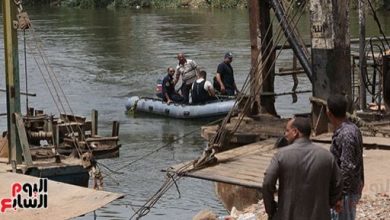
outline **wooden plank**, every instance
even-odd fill
[[[382,148],[390,149],[390,138],[388,137],[379,137],[363,136],[363,143],[364,147],[369,148],[377,147]],[[332,135],[334,134],[330,133],[326,133],[324,134],[310,138],[314,141],[327,143],[331,143]]]
[[[22,117],[18,114],[20,113],[14,113],[16,124],[15,122],[17,129],[19,138],[23,153],[24,161],[25,162],[27,166],[32,166],[33,164],[29,145],[25,128]]]
[[[75,122],[84,123],[86,121],[86,117],[82,116],[73,115],[67,114],[60,114],[60,118],[66,122]]]
[[[231,184],[244,186],[250,188],[261,188],[261,184],[260,180],[257,182],[250,182],[238,180],[237,178],[232,178],[221,176],[216,176],[211,174],[209,175],[196,175],[196,173],[188,173],[190,174],[186,174],[186,176],[193,177],[195,178],[208,180],[220,182],[227,183]]]
[[[113,137],[96,137],[88,138],[84,141],[88,142],[92,142],[107,141],[118,141],[119,139],[119,137],[117,136]]]
[[[202,175],[206,174],[209,176],[218,176],[226,178],[230,178],[234,179],[238,181],[250,183],[251,182],[258,182],[259,179],[263,177],[260,175],[254,176],[254,174],[242,173],[235,173],[233,176],[233,173],[225,172],[216,172],[215,170],[211,171],[211,170],[209,171],[205,171],[197,173],[196,175],[198,175],[202,174]]]
[[[94,109],[93,108],[91,115],[92,126],[91,131],[91,136],[94,136],[98,134],[98,111]]]
[[[273,147],[276,139],[269,139],[264,141],[259,142],[216,154],[215,156],[218,160],[217,164],[215,165],[198,170],[183,174],[186,176],[203,179],[239,185],[254,188],[261,188],[264,173],[275,151]],[[191,162],[186,162],[173,167],[173,171],[177,170],[184,165]]]
[[[93,211],[119,198],[123,198],[122,194],[100,191],[76,186],[48,180],[47,185],[47,208],[34,208],[36,209],[26,208],[22,209],[18,208],[15,210],[11,209],[7,209],[5,213],[0,214],[2,219],[15,220],[24,219],[28,218],[30,220],[53,219],[68,219],[77,217]],[[35,177],[20,174],[5,172],[7,173],[0,173],[0,198],[10,198],[11,192],[11,186],[15,183],[31,183],[29,184],[39,183],[39,179]]]
[[[199,171],[198,173],[208,173],[209,175],[218,176],[218,175],[221,176],[235,178],[244,181],[256,181],[258,177],[259,178],[261,174],[252,172],[242,173],[230,172],[229,173],[227,169],[225,169],[224,173],[214,169],[210,169],[208,170],[205,169],[201,172]]]
[[[72,131],[77,133],[80,132],[80,128],[83,131],[90,131],[92,127],[92,123],[91,121],[87,121],[84,123],[76,122],[62,123],[57,125],[60,133],[67,133],[72,132]]]
[[[121,124],[117,121],[113,121],[112,130],[112,137],[115,137],[119,135],[119,124]]]
[[[237,148],[232,150],[216,154],[219,159],[221,154],[225,155],[226,160],[215,165],[184,174],[186,176],[213,181],[248,187],[258,189],[262,187],[265,170],[268,166],[266,161],[270,161],[275,150],[271,149],[263,152],[259,151],[261,147],[272,141],[268,140]],[[364,149],[365,185],[363,191],[364,194],[389,193],[389,189],[388,170],[390,170],[390,162],[387,162],[390,157],[390,150],[370,150]],[[330,145],[329,143],[315,143],[318,145],[328,150]],[[173,170],[178,169],[184,165],[193,162],[191,161],[174,166]],[[258,158],[258,161],[248,160],[246,158]],[[256,153],[250,154],[250,153],[252,149]],[[246,164],[242,162],[247,161]]]

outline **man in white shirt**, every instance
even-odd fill
[[[196,79],[196,76],[199,71],[198,70],[197,65],[194,60],[186,59],[184,54],[180,52],[177,56],[179,63],[176,68],[175,85],[179,80],[181,75],[182,82],[181,91],[182,95],[185,99],[185,102],[188,103],[189,99],[189,94],[193,83]]]
[[[206,71],[202,70],[198,75],[198,79],[193,83],[192,88],[191,96],[192,98],[192,104],[202,104],[215,99],[215,92],[213,87],[210,81],[207,81],[206,78],[207,74]]]

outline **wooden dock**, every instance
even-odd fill
[[[229,148],[233,146],[241,146],[245,144],[249,144],[270,138],[280,137],[284,135],[285,126],[286,126],[288,119],[282,119],[269,115],[264,114],[248,118],[250,117],[244,117],[237,131],[233,132],[234,128],[239,121],[238,117],[234,117],[230,119],[230,122],[226,125],[226,129],[231,135],[229,141],[225,147]],[[203,126],[201,129],[201,133],[202,137],[208,140],[214,135],[215,135],[218,129],[218,125],[213,126]]]
[[[28,208],[6,209],[5,213],[0,213],[1,219],[15,220],[24,219],[36,220],[47,219],[57,219],[57,220],[74,218],[93,211],[119,198],[123,198],[122,194],[113,193],[85,188],[48,180],[47,187],[47,208]],[[0,172],[0,199],[11,198],[11,187],[14,183],[18,182],[22,184],[27,183],[35,184],[39,182],[39,178],[26,175],[7,172]]]
[[[389,137],[363,136],[363,144],[366,149],[379,149],[390,150],[390,139]],[[314,141],[324,143],[331,143],[332,135],[334,134],[330,133],[326,133],[310,138]]]
[[[217,159],[217,164],[185,174],[187,176],[197,178],[238,185],[250,188],[261,189],[264,173],[273,155],[276,151],[273,147],[276,140],[274,139],[269,139],[240,147],[227,151],[222,152],[215,155]],[[386,191],[390,193],[390,179],[388,179],[388,170],[390,170],[390,151],[386,150],[374,149],[367,150],[366,147],[371,145],[364,145],[364,159],[366,182],[366,186],[378,184],[383,186],[384,190],[386,185],[387,187]],[[315,142],[317,144],[329,150],[330,145],[331,144]],[[172,167],[172,171],[174,171],[181,167],[181,166],[191,162],[186,162]],[[380,191],[380,186],[377,190],[369,189],[373,193]]]
[[[268,165],[274,153],[273,147],[276,140],[274,139],[269,139],[264,141],[263,141],[219,153],[215,155],[218,161],[216,165],[208,167],[192,172],[186,173],[186,176],[232,184],[253,188],[261,188],[264,171]],[[185,164],[174,165],[173,170],[176,170]]]

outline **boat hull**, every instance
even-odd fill
[[[54,181],[85,187],[88,187],[89,177],[88,170],[84,168],[80,165],[67,165],[55,164],[51,165],[32,167],[27,169],[25,173],[27,175],[43,178],[47,178]]]
[[[166,117],[186,119],[192,119],[207,118],[221,116],[226,115],[233,107],[236,101],[232,99],[228,100],[219,100],[205,104],[199,105],[190,105],[178,104],[174,103],[168,104],[158,99],[148,98],[141,98],[137,96],[134,96],[129,98],[126,104],[126,109],[129,110],[131,109],[136,112],[141,112],[164,116]]]

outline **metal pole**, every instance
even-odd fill
[[[287,20],[285,15],[284,10],[279,0],[271,0],[270,2],[275,12],[275,14],[280,23],[281,26],[287,39],[298,59],[306,74],[311,82],[313,82],[311,65],[302,48],[298,43],[298,38],[290,25]]]
[[[16,19],[16,15],[17,9],[14,0],[3,0],[3,15],[4,37],[4,50],[6,79],[7,101],[7,123],[8,129],[9,153],[9,162],[15,161],[19,164],[22,163],[22,150],[18,138],[16,130],[15,118],[13,117],[14,113],[20,113],[20,96],[19,73],[18,48],[17,33],[17,28],[13,25]]]
[[[366,98],[366,83],[365,81],[367,73],[367,69],[366,67],[367,65],[365,53],[365,41],[366,29],[365,25],[366,21],[365,8],[365,4],[363,0],[359,0],[358,4],[359,8],[359,53],[360,85],[360,91],[359,95],[360,101],[359,106],[360,104],[360,109],[365,110],[367,101]],[[375,87],[375,80],[373,83]]]

